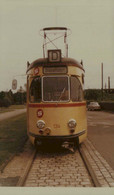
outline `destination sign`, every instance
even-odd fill
[[[44,74],[51,74],[51,73],[55,74],[59,73],[62,74],[67,73],[67,67],[65,66],[63,67],[44,67],[43,71],[44,69]]]

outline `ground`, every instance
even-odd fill
[[[101,154],[106,160],[113,169],[114,169],[114,113],[110,113],[101,111],[89,111],[87,112],[88,116],[88,138],[92,143],[95,147],[97,151],[101,153]]]
[[[112,168],[114,169],[114,133],[114,113],[105,112],[103,111],[89,111],[87,112],[88,118],[88,138],[92,143],[95,147],[107,161]],[[20,111],[18,110],[8,113],[0,114],[1,120],[4,120],[7,115],[7,118],[9,118],[9,117],[14,115],[14,116],[20,112],[21,112],[21,108]],[[26,109],[23,109],[24,112],[26,112]]]

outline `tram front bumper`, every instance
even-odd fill
[[[35,141],[47,142],[45,141],[53,142],[58,141],[56,142],[61,142],[61,143],[65,141],[69,141],[67,142],[74,140],[80,136],[86,133],[86,130],[82,130],[84,131],[81,131],[75,134],[69,135],[57,136],[53,136],[47,135],[49,136],[43,135],[38,135],[31,132],[29,132],[29,135],[35,138]]]

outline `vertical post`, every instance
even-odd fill
[[[67,30],[64,35],[65,50],[67,51],[65,51],[66,53],[66,57],[68,57],[68,50],[67,37]]]
[[[43,58],[45,58],[45,54],[44,47],[44,43],[43,45]]]
[[[102,97],[102,101],[103,99],[103,63],[101,63],[101,85]]]
[[[43,50],[43,56],[45,59],[45,53],[46,41],[46,34],[44,30],[44,37]]]
[[[108,77],[108,91],[110,94],[110,77]]]
[[[68,44],[66,44],[66,56],[68,59]]]

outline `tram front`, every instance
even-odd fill
[[[59,143],[61,144],[65,142],[72,142],[78,144],[82,142],[86,137],[87,135],[86,104],[85,100],[84,102],[83,93],[84,71],[83,67],[80,63],[73,59],[66,57],[62,57],[60,49],[53,50],[48,50],[48,54],[46,58],[41,58],[28,65],[27,76],[28,74],[27,81],[27,100],[28,135],[30,139],[33,144],[50,143]]]

